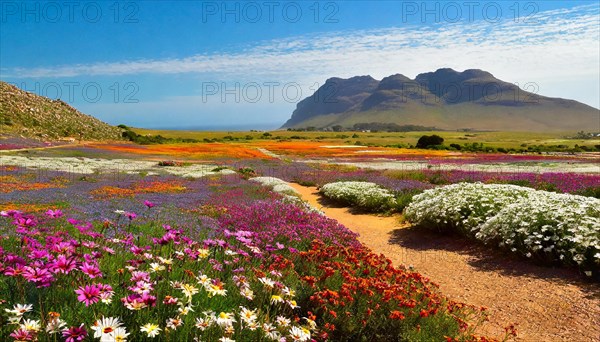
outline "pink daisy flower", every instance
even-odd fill
[[[100,289],[95,285],[87,285],[84,287],[79,287],[79,289],[74,291],[78,295],[77,299],[81,302],[88,306],[97,302],[100,300]]]

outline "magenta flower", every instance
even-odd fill
[[[91,241],[83,241],[82,244],[82,246],[92,249],[94,249],[98,247],[98,246],[95,242]]]
[[[135,293],[130,295],[126,297],[121,298],[121,302],[125,305],[124,306],[131,310],[138,310],[149,307],[152,307],[156,305],[156,297],[146,293],[140,294]]]
[[[4,272],[5,275],[10,276],[16,277],[17,276],[22,275],[25,269],[24,265],[20,264],[16,264],[15,267],[6,267],[5,271]]]
[[[114,292],[111,286],[107,284],[97,284],[97,288],[98,288],[100,293],[99,296],[102,300],[110,300],[110,299],[114,293]]]
[[[132,275],[130,280],[133,282],[137,282],[141,281],[150,282],[150,277],[148,273],[147,272],[139,271],[134,271],[133,270]]]
[[[13,337],[15,341],[33,341],[35,338],[35,332],[24,329],[18,329],[11,333],[10,336]]]
[[[132,220],[136,218],[137,216],[138,215],[132,212],[125,212],[124,215],[130,220]]]
[[[22,275],[27,281],[35,283],[37,287],[49,287],[54,279],[53,276],[48,269],[44,268],[25,266],[24,270]]]
[[[81,266],[80,270],[91,278],[102,277],[102,274],[99,268],[95,265],[86,262]]]
[[[51,267],[52,272],[56,273],[60,273],[67,274],[77,267],[77,263],[75,258],[73,257],[67,257],[64,255],[59,255],[54,261]]]
[[[81,234],[88,235],[93,227],[92,226],[90,223],[86,223],[81,225],[77,224],[75,226]]]
[[[145,205],[149,208],[151,208],[155,206],[155,204],[154,203],[147,200],[145,200],[144,202],[144,206]]]
[[[33,217],[27,217],[23,216],[25,217],[16,217],[15,221],[12,223],[14,224],[21,227],[32,227],[37,225],[37,223],[34,219]]]
[[[250,245],[252,242],[252,240],[248,238],[242,237],[237,237],[236,239],[246,245]]]
[[[112,255],[115,254],[115,250],[109,247],[102,247],[103,250],[107,253]]]
[[[0,216],[5,217],[15,217],[21,214],[21,212],[17,210],[9,210],[7,211],[2,211],[0,212]]]
[[[76,342],[81,341],[86,338],[88,333],[87,332],[82,323],[81,326],[77,327],[72,327],[68,329],[66,329],[62,331],[62,335],[66,338],[66,342]]]
[[[86,307],[99,301],[100,299],[100,289],[95,285],[87,285],[84,287],[80,287],[74,292],[78,295],[77,299],[82,302],[86,305]]]
[[[58,218],[63,216],[63,212],[59,209],[55,210],[49,209],[45,214],[50,217],[54,218]]]
[[[34,249],[28,256],[29,258],[33,260],[38,259],[43,259],[49,256],[49,254],[47,250]]]

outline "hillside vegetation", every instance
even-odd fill
[[[14,86],[4,82],[0,82],[0,132],[19,135],[26,137],[48,140],[70,137],[85,140],[108,140],[121,139],[121,129],[111,126],[91,116],[82,113],[60,100],[54,100],[21,90]]]

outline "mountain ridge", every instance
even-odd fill
[[[548,97],[526,91],[513,84],[496,78],[489,72],[478,69],[469,69],[460,72],[446,67],[435,71],[418,74],[413,80],[401,74],[390,75],[379,81],[369,76],[357,76],[346,79],[335,77],[330,78],[312,95],[300,101],[289,119],[281,128],[300,128],[312,126],[318,128],[329,128],[333,126],[351,127],[355,124],[371,122],[407,125],[433,126],[443,129],[477,129],[481,130],[540,131],[583,130],[600,127],[600,110],[574,100]]]

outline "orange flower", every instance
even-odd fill
[[[397,310],[393,310],[395,311],[392,311],[389,317],[393,320],[401,320],[405,319],[405,314]]]
[[[123,188],[111,186],[104,186],[90,192],[91,194],[97,197],[103,198],[120,197],[131,197],[137,194],[144,193],[172,193],[185,191],[186,187],[180,182],[170,181],[162,182],[164,181],[156,181],[152,182],[140,182],[132,186],[132,188]]]
[[[266,155],[255,148],[247,144],[235,143],[210,143],[178,144],[145,145],[143,146],[131,144],[103,144],[97,143],[86,145],[88,147],[117,152],[148,155],[167,155],[170,157],[183,157],[189,159],[204,159],[225,158],[248,159],[272,159],[272,157]]]
[[[65,183],[61,180],[54,180],[49,183],[33,182],[29,182],[31,175],[23,175],[18,177],[11,175],[7,175],[3,176],[0,176],[0,193],[9,193],[15,191],[24,191],[37,190],[51,188],[63,188]]]
[[[0,203],[0,210],[17,210],[28,213],[35,213],[44,212],[50,209],[55,209],[57,208],[50,203],[46,204],[24,203],[18,203],[6,202],[4,203]]]

